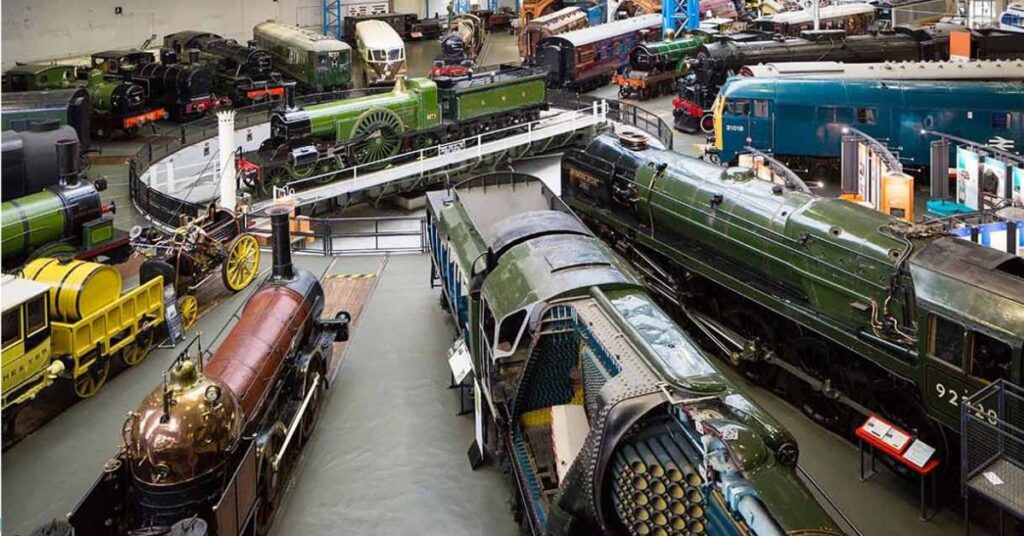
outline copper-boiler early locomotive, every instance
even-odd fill
[[[323,289],[314,274],[292,266],[289,242],[287,207],[270,208],[273,234],[273,274],[249,299],[234,327],[205,364],[201,344],[197,356],[186,349],[165,374],[164,383],[152,391],[127,418],[123,428],[123,444],[114,458],[108,462],[101,477],[68,518],[77,536],[122,534],[143,535],[172,533],[232,535],[267,533],[296,455],[314,430],[324,394],[333,342],[347,340],[349,315],[340,311],[333,318],[321,319],[326,300]]]

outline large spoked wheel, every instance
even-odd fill
[[[198,299],[193,295],[189,294],[182,297],[180,301],[178,309],[182,324],[183,329],[187,330],[194,326],[198,319],[199,309]]]
[[[774,348],[776,339],[774,330],[756,309],[752,309],[745,307],[734,307],[724,312],[723,316],[726,323],[741,336],[747,339],[756,341],[758,345],[770,349]],[[737,368],[744,376],[759,386],[769,386],[773,384],[777,374],[777,368],[773,365],[757,359],[757,361],[742,361]]]
[[[253,235],[245,233],[236,237],[230,244],[228,255],[222,266],[222,279],[225,287],[234,292],[239,292],[249,285],[254,279],[257,273],[260,259],[260,251],[258,242]]]
[[[126,346],[121,353],[121,357],[124,363],[131,367],[135,366],[142,362],[151,350],[155,340],[154,330],[149,328],[140,330],[136,337],[134,342]]]
[[[829,348],[825,342],[811,337],[799,337],[786,344],[785,360],[798,366],[805,372],[816,379],[829,382],[832,388],[850,394],[847,380],[842,367],[832,367]],[[806,415],[819,424],[837,433],[850,434],[849,425],[852,421],[853,417],[849,408],[818,390],[797,379],[793,378],[790,384],[791,401]]]
[[[262,198],[267,198],[271,197],[275,186],[281,186],[287,183],[292,177],[291,173],[286,165],[277,165],[268,169],[264,178],[258,185],[257,191]]]
[[[78,397],[83,399],[93,397],[104,384],[108,376],[110,367],[110,360],[105,356],[97,356],[86,371],[73,379],[74,391]]]
[[[326,387],[326,379],[324,363],[321,359],[315,359],[309,366],[305,374],[303,396],[312,396],[300,423],[301,439],[305,442],[311,436],[317,424]]]
[[[361,165],[379,162],[397,154],[401,144],[402,133],[404,129],[403,123],[397,114],[389,109],[379,108],[367,112],[358,119],[352,133],[354,141],[352,152],[355,163]],[[380,167],[388,166],[387,162],[381,162]]]
[[[259,501],[256,508],[256,534],[264,535],[268,533],[281,497],[284,484],[283,471],[283,463],[279,463],[275,470],[273,463],[273,459],[284,443],[286,432],[285,426],[280,422],[276,422],[259,440],[259,463],[258,486]]]

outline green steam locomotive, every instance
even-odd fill
[[[725,379],[705,354],[648,294],[641,279],[624,260],[592,233],[538,178],[518,173],[495,173],[473,177],[450,190],[427,193],[428,230],[432,259],[431,281],[442,286],[441,304],[449,310],[460,336],[453,351],[468,350],[477,405],[477,440],[469,450],[475,467],[484,452],[497,454],[511,481],[515,513],[525,534],[688,535],[838,535],[844,532],[815,499],[797,473],[798,446],[790,433]]]
[[[113,262],[124,261],[131,252],[125,233],[115,230],[113,224],[114,205],[101,203],[99,192],[106,189],[106,180],[86,181],[79,178],[79,142],[72,140],[63,140],[57,143],[58,183],[38,192],[3,203],[0,218],[2,223],[2,264],[5,272],[32,258],[48,256],[72,256],[77,259],[91,259],[104,256]]]
[[[961,401],[983,386],[1000,379],[1019,384],[1024,343],[1024,258],[948,236],[940,227],[911,224],[847,201],[815,196],[797,178],[784,185],[759,179],[748,168],[721,168],[671,151],[625,146],[612,137],[601,136],[583,150],[568,151],[562,162],[562,192],[568,202],[594,229],[631,256],[652,287],[687,313],[698,327],[713,318],[758,344],[756,350],[736,348],[732,361],[749,379],[784,394],[811,418],[841,434],[850,434],[869,412],[879,413],[938,449],[941,459],[950,460],[958,431]]]
[[[156,106],[148,106],[145,89],[140,85],[117,77],[109,78],[100,70],[79,70],[75,65],[20,64],[6,72],[2,90],[14,92],[51,90],[84,87],[88,92],[91,104],[90,124],[93,133],[102,136],[110,136],[119,131],[131,136],[135,134],[142,126],[165,118],[167,114],[164,108]]]
[[[434,79],[414,78],[407,81],[399,80],[391,92],[297,108],[287,96],[288,108],[271,116],[271,134],[252,161],[261,167],[260,183],[246,182],[247,186],[258,189],[263,193],[289,179],[302,178],[355,165],[383,167],[389,164],[386,160],[400,154],[537,119],[541,111],[548,107],[544,70],[516,67],[504,67],[496,71],[459,78],[439,77]]]

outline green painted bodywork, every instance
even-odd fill
[[[317,35],[303,35],[282,27],[281,23],[265,22],[255,25],[253,33],[256,44],[270,53],[273,58],[274,69],[283,73],[307,87],[319,91],[352,86],[351,67],[351,48],[345,43]],[[325,46],[328,42],[331,46]]]
[[[58,195],[49,191],[43,191],[3,203],[0,215],[2,222],[2,258],[21,257],[31,249],[63,238],[65,227],[65,214],[63,204]]]
[[[486,74],[467,81],[460,82],[451,89],[439,89],[440,106],[445,120],[462,121],[488,115],[507,112],[546,101],[546,76],[542,73],[526,77],[511,77],[504,79],[491,80]]]
[[[680,36],[671,40],[663,40],[645,45],[651,55],[656,57],[659,63],[670,63],[675,64],[690,57],[697,48],[711,40],[711,36],[703,33],[694,33]]]
[[[9,69],[5,74],[5,79],[2,87],[2,91],[33,91],[51,89],[60,89],[73,87],[77,79],[75,65],[22,64]]]
[[[570,207],[623,234],[634,234],[636,244],[663,255],[685,268],[729,289],[875,363],[912,396],[919,396],[928,414],[955,431],[959,429],[959,399],[988,384],[986,380],[970,375],[971,345],[967,343],[959,369],[932,356],[931,316],[936,315],[964,326],[964,332],[984,334],[1006,344],[1013,355],[1009,381],[1020,383],[1022,348],[1024,344],[1024,278],[1010,273],[1021,258],[936,233],[910,229],[900,220],[854,203],[814,195],[755,178],[745,167],[724,169],[671,151],[624,149],[611,137],[601,137],[578,160],[591,163],[590,154],[600,157],[602,171],[563,163],[563,193]],[[604,194],[612,163],[618,162],[616,188],[630,192],[631,202],[612,201]],[[898,325],[905,338],[877,326],[883,320]],[[864,393],[845,393],[862,400]]]
[[[806,531],[824,535],[842,533],[835,521],[824,511],[790,465],[783,465],[774,453],[796,446],[792,437],[777,421],[743,396],[712,363],[711,358],[655,303],[628,262],[594,235],[538,229],[523,234],[535,212],[565,210],[560,199],[538,195],[547,192],[538,182],[516,185],[487,183],[455,186],[454,191],[428,193],[428,218],[471,288],[475,273],[479,291],[469,293],[467,341],[477,382],[491,405],[499,377],[519,394],[533,381],[541,390],[548,380],[526,374],[527,368],[511,376],[505,368],[518,370],[518,363],[530,363],[545,337],[557,337],[567,326],[556,323],[547,328],[540,320],[549,307],[571,306],[584,324],[606,316],[614,330],[593,331],[597,345],[604,345],[621,368],[605,381],[635,386],[632,397],[618,403],[619,407],[643,404],[642,400],[656,400],[638,419],[650,427],[647,432],[680,433],[682,418],[668,422],[657,418],[665,412],[706,411],[723,417],[715,423],[738,433],[727,440],[732,456],[773,519],[757,521],[777,526],[783,533]],[[493,317],[495,330],[524,310],[527,323],[515,345],[502,351],[488,342],[484,333],[487,316]],[[549,506],[547,533],[561,534],[557,520],[565,503],[555,497]],[[515,429],[528,407],[508,399],[511,422],[504,425]],[[585,448],[615,450],[607,428],[597,446],[588,441]],[[728,534],[740,534],[734,519],[728,516]],[[664,384],[666,399],[651,387]],[[591,421],[592,433],[605,425]],[[501,255],[488,267],[496,249]],[[511,246],[506,243],[510,236],[519,236]],[[559,493],[571,493],[564,482]],[[606,491],[596,489],[594,497],[602,497]],[[712,492],[704,486],[700,491],[710,497]]]
[[[311,135],[316,138],[342,140],[351,138],[352,129],[364,113],[377,109],[385,108],[394,112],[399,116],[406,130],[425,130],[437,127],[440,123],[440,115],[437,107],[436,86],[431,80],[424,78],[408,80],[405,90],[396,90],[385,94],[368,96],[331,102],[302,108],[308,114],[311,124]]]
[[[111,114],[112,108],[111,98],[113,93],[119,85],[125,83],[123,80],[109,80],[105,79],[104,74],[99,69],[95,69],[89,72],[88,85],[88,89],[93,112],[99,115]]]

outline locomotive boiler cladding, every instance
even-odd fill
[[[126,419],[123,431],[124,446],[69,519],[78,536],[90,534],[128,534],[198,518],[219,536],[267,532],[296,453],[312,434],[318,416],[334,341],[347,340],[348,313],[340,312],[332,319],[320,319],[326,302],[323,289],[313,273],[291,266],[287,207],[270,208],[274,244],[272,276],[249,299],[236,324],[205,365],[202,352],[193,357],[187,348],[166,373],[164,384],[154,389]]]
[[[723,168],[667,150],[627,148],[609,136],[599,136],[584,150],[568,150],[562,161],[562,195],[568,204],[607,239],[633,255],[651,287],[683,308],[726,325],[759,346],[732,362],[748,379],[771,390],[785,384],[787,396],[815,422],[846,436],[871,413],[877,413],[937,449],[936,457],[945,460],[956,450],[960,422],[958,400],[997,380],[1019,384],[1024,332],[1024,257],[949,236],[940,224],[910,224],[887,214],[843,200],[814,195],[805,185],[791,181],[785,185],[760,179],[749,168]]]

